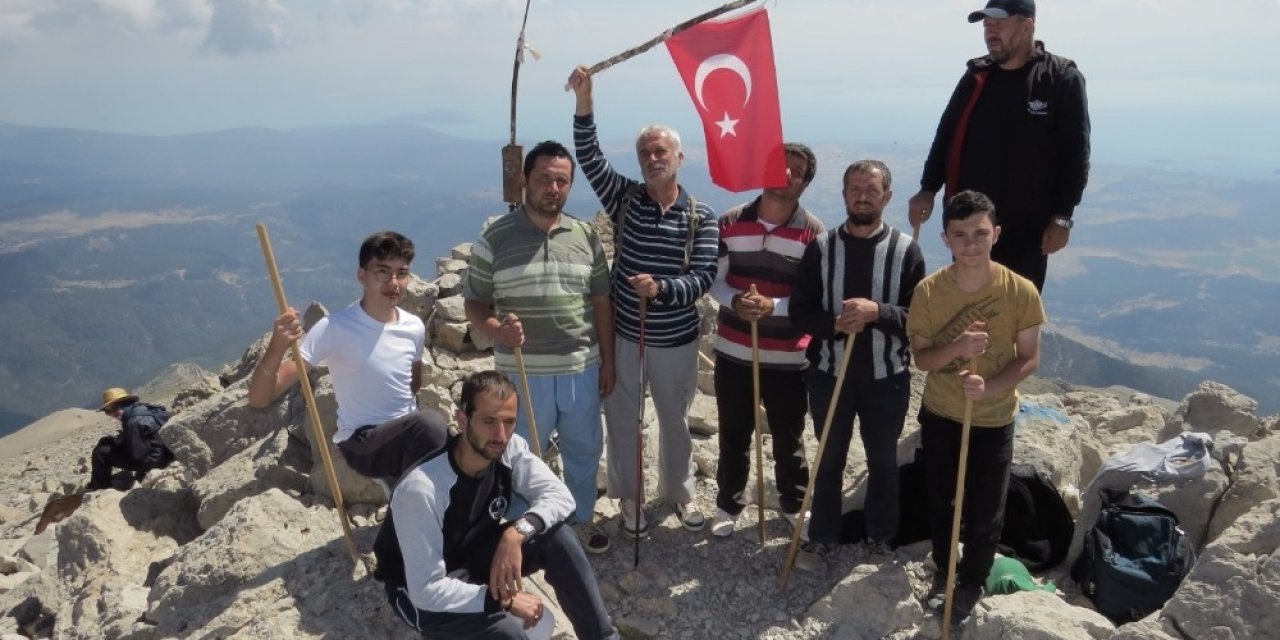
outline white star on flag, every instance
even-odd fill
[[[731,119],[726,110],[722,120],[715,123],[721,130],[721,139],[727,135],[732,135],[736,136],[735,128],[739,121],[738,119]]]

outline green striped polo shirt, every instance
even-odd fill
[[[473,246],[463,294],[466,299],[493,305],[498,319],[512,312],[522,321],[525,334],[523,352],[526,372],[532,375],[577,373],[599,363],[599,354],[591,296],[608,296],[610,287],[607,263],[599,238],[591,225],[562,213],[558,224],[545,233],[533,224],[521,206],[491,224]],[[498,343],[495,347],[495,365],[499,371],[516,372],[515,357],[510,349]]]

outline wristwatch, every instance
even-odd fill
[[[527,540],[533,537],[537,532],[533,524],[527,519],[522,517],[516,520],[513,524],[513,528]]]
[[[1069,231],[1073,228],[1073,220],[1070,218],[1058,216],[1054,216],[1052,219],[1052,223]]]

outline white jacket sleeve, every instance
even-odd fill
[[[530,504],[529,512],[538,516],[546,527],[550,527],[569,517],[575,510],[576,504],[566,485],[530,450],[527,441],[518,435],[513,435],[504,456],[512,471],[513,491],[527,500]]]
[[[415,607],[424,611],[463,613],[483,612],[485,608],[487,585],[475,585],[447,575],[443,551],[443,519],[448,487],[438,487],[420,467],[409,473],[395,490],[391,504],[396,533],[404,560],[408,595]]]

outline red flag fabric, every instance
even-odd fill
[[[759,188],[788,186],[775,67],[767,10],[761,8],[725,21],[707,21],[672,36],[667,42],[667,47],[702,119],[712,181],[723,188],[736,192]]]

